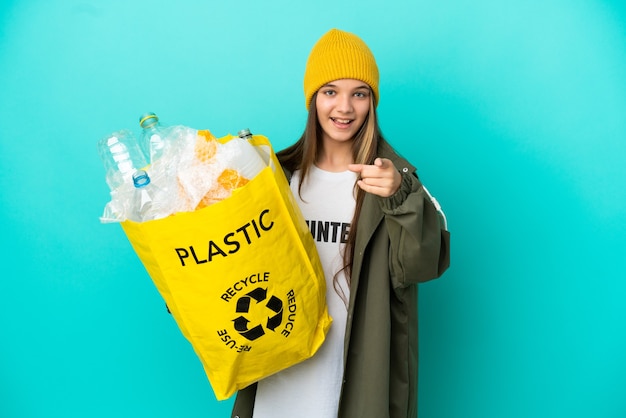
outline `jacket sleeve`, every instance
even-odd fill
[[[441,276],[448,267],[450,262],[450,234],[447,230],[445,216],[438,204],[426,190],[415,173],[403,173],[401,186],[393,196],[379,199],[384,216],[390,240],[389,263],[392,280],[394,288],[404,287],[409,285],[434,279]]]

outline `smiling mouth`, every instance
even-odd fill
[[[351,124],[350,123],[354,120],[349,119],[345,119],[333,118],[331,117],[330,119],[334,122],[338,124],[345,125]]]

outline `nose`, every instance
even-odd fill
[[[352,112],[353,108],[353,102],[352,104],[353,96],[350,94],[340,94],[338,98],[337,105],[337,110],[343,113],[348,113]]]

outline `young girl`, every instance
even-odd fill
[[[445,217],[419,180],[412,165],[398,155],[382,136],[377,122],[376,109],[379,98],[379,73],[374,57],[365,43],[353,34],[333,29],[320,38],[310,53],[304,76],[305,103],[309,113],[304,135],[293,145],[277,154],[316,243],[327,281],[327,302],[333,322],[324,344],[312,358],[265,379],[239,392],[233,410],[232,417],[251,418],[309,417],[314,418],[391,418],[417,417],[417,283],[439,277],[449,266],[449,234],[446,230]]]

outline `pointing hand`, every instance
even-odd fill
[[[390,159],[380,158],[376,158],[373,165],[359,164],[350,164],[347,168],[351,171],[360,174],[360,178],[357,183],[360,188],[366,192],[374,194],[383,197],[389,197],[396,193],[400,186],[401,182],[401,175]]]

